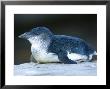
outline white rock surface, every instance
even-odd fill
[[[14,65],[14,75],[15,75],[19,76],[18,75],[22,76],[20,75],[25,76],[96,76],[97,74],[97,67],[96,63],[92,62],[87,62],[76,64],[58,64],[60,63],[56,64],[58,63],[44,64],[38,64],[34,63],[30,62],[32,63],[26,63],[18,65]]]

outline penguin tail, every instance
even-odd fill
[[[89,61],[92,62],[96,61],[97,59],[97,52],[95,50],[92,55],[91,53],[89,56]]]

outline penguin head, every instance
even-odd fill
[[[49,38],[53,36],[53,33],[46,27],[38,27],[34,28],[30,31],[29,32],[25,32],[25,33],[20,35],[20,36],[17,37],[22,38],[29,40],[29,39],[34,38],[41,37],[42,39]]]

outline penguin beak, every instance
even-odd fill
[[[30,32],[27,32],[18,36],[19,38],[28,39],[29,39],[30,35]]]

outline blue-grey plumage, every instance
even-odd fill
[[[51,42],[51,43],[49,47],[49,49],[53,51],[53,52],[57,52],[63,50],[65,50],[69,52],[70,53],[75,53],[83,55],[87,55],[88,56],[93,53],[94,53],[95,50],[88,45],[85,41],[79,38],[69,36],[61,35],[55,35]]]
[[[55,62],[61,62],[67,64],[76,64],[77,62],[77,60],[82,59],[83,61],[87,61],[91,60],[93,55],[96,55],[96,51],[91,47],[83,40],[79,38],[70,36],[62,35],[54,35],[48,28],[44,27],[36,27],[38,28],[34,28],[29,32],[27,32],[19,36],[20,38],[24,38],[30,41],[31,45],[32,43],[31,49],[32,55],[36,61],[40,63]]]

